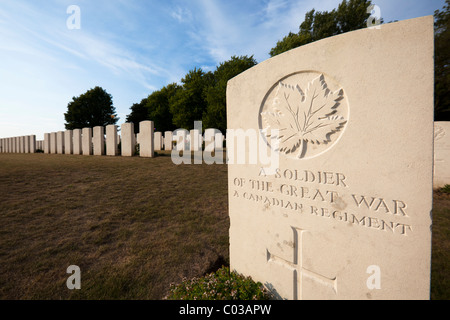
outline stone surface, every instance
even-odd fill
[[[140,144],[139,142],[140,148],[140,157],[146,157],[150,158],[154,157],[154,122],[152,121],[143,121],[139,123],[140,127]]]
[[[161,151],[163,148],[163,142],[162,133],[160,132],[155,132],[154,135],[154,151]]]
[[[102,126],[97,126],[93,128],[93,154],[97,156],[101,156],[105,154],[105,146],[104,127]]]
[[[60,154],[64,154],[64,146],[65,138],[64,133],[63,131],[59,131],[58,133],[57,131],[57,153]]]
[[[135,149],[135,143],[136,145],[134,130],[134,124],[132,123],[124,123],[121,127],[121,152],[122,156],[132,157],[134,155]]]
[[[434,188],[439,188],[443,187],[447,184],[450,184],[450,122],[435,122],[434,141],[434,177],[433,182]]]
[[[49,154],[50,152],[50,133],[45,133],[44,136],[44,146],[43,144],[44,149],[43,150],[45,154]]]
[[[230,262],[232,269],[263,283],[279,298],[292,299],[428,299],[430,290],[432,184],[433,168],[433,52],[433,16],[382,25],[379,29],[365,29],[325,39],[290,51],[263,62],[229,81],[227,91],[228,129],[256,131],[259,139],[259,154],[279,152],[279,165],[275,171],[267,171],[259,156],[255,164],[229,164]],[[232,145],[227,131],[227,149]]]
[[[173,136],[172,131],[166,131],[164,134],[164,150],[172,150],[172,146],[173,146],[172,142],[173,140]]]
[[[72,138],[73,144],[73,154],[76,155],[81,155],[82,153],[82,130],[80,129],[74,129],[73,131],[72,129],[73,140]]]
[[[118,145],[117,126],[115,125],[109,125],[107,126],[106,127],[106,154],[109,156],[117,156],[118,154]]]
[[[64,153],[68,155],[74,154],[73,153],[73,131],[71,130],[66,130],[64,133]]]
[[[52,154],[56,154],[57,152],[57,134],[56,132],[52,132],[51,134],[50,132],[50,153]]]
[[[92,139],[92,128],[83,128],[82,131],[82,154],[86,156],[88,156],[93,154]]]

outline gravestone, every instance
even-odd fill
[[[258,132],[259,154],[274,153],[279,155],[279,166],[268,171],[258,158],[255,164],[229,163],[230,264],[232,269],[263,283],[279,298],[288,299],[429,299],[430,287],[433,142],[433,93],[434,79],[433,16],[382,25],[378,29],[364,29],[321,40],[284,53],[261,63],[229,81],[227,91],[227,116],[229,131],[240,129],[244,132]],[[227,132],[227,149],[232,145],[231,138]],[[247,151],[253,142],[247,142]]]
[[[99,156],[101,156],[105,154],[105,146],[104,127],[102,126],[97,126],[93,128],[93,154]]]
[[[45,154],[49,154],[50,152],[50,133],[45,133],[44,136],[44,148],[43,150]]]
[[[170,150],[171,152],[172,148],[173,144],[172,145],[173,137],[172,131],[166,131],[164,134],[164,150]]]
[[[82,130],[80,129],[73,129],[75,130],[72,130],[73,139],[72,137],[73,145],[73,154],[76,155],[81,155],[82,153]]]
[[[51,134],[50,132],[50,153],[52,154],[56,154],[57,152],[57,134],[56,132],[52,132]]]
[[[136,140],[134,132],[134,124],[132,123],[124,123],[121,127],[121,152],[122,156],[131,157],[134,155],[135,149]]]
[[[140,143],[139,141],[140,147],[140,157],[147,157],[151,158],[154,157],[154,122],[152,121],[143,121],[139,123],[140,127]]]
[[[434,188],[439,188],[443,187],[447,184],[450,184],[450,122],[441,121],[435,122],[434,141],[434,177],[433,182]]]
[[[92,128],[83,128],[82,131],[82,154],[86,156],[92,155],[93,154],[92,143]]]
[[[163,147],[163,143],[162,134],[161,132],[155,132],[154,135],[154,151],[161,151]]]
[[[24,136],[24,153],[30,153],[30,136]]]
[[[30,142],[29,148],[30,148],[29,152],[32,153],[36,153],[37,148],[36,135],[30,135],[29,138],[29,144]]]
[[[74,154],[73,153],[73,131],[71,130],[66,130],[64,134],[64,153],[68,155]]]
[[[117,139],[118,141],[117,130],[117,126],[115,125],[110,125],[106,126],[106,154],[109,156],[117,156],[118,154],[118,144]]]
[[[60,131],[58,132],[57,133],[57,153],[60,154],[64,154],[64,143],[65,141],[64,132]]]

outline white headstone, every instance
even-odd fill
[[[117,126],[115,125],[110,125],[106,126],[106,147],[107,149],[106,154],[109,156],[117,156],[118,154],[118,144],[117,139],[118,141],[117,130]]]
[[[429,299],[430,287],[433,137],[434,37],[433,16],[381,25],[379,29],[364,29],[321,40],[284,53],[261,63],[229,81],[227,95],[228,130],[241,129],[256,132],[259,140],[259,155],[279,152],[279,164],[275,171],[269,171],[259,158],[255,164],[229,164],[230,262],[232,269],[263,283],[280,298],[291,299]],[[227,149],[231,145],[227,131]]]
[[[68,155],[73,154],[73,131],[71,130],[66,130],[64,134],[64,153]]]
[[[147,157],[151,158],[154,157],[154,122],[152,121],[143,121],[139,123],[140,127],[140,139],[139,143],[140,147],[140,157]]]
[[[134,155],[135,149],[135,143],[134,124],[132,123],[124,123],[121,127],[121,152],[122,156],[132,157]]]
[[[101,156],[105,154],[105,146],[104,127],[102,126],[97,126],[93,128],[93,154],[99,156]]]
[[[93,154],[92,139],[92,128],[83,128],[82,131],[82,154],[86,156],[88,156]]]
[[[173,147],[172,141],[173,143],[173,136],[172,131],[166,131],[164,134],[164,150],[172,150],[172,145]]]
[[[76,155],[81,155],[82,153],[82,130],[80,129],[74,129],[73,131],[72,129],[73,141],[73,154]]]
[[[159,151],[162,150],[163,146],[162,132],[155,132],[154,135],[154,149],[155,151]]]

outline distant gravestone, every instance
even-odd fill
[[[435,122],[434,137],[434,177],[433,182],[434,188],[439,188],[443,187],[448,184],[450,185],[450,122],[438,121],[440,122]]]
[[[81,155],[82,153],[82,130],[80,129],[74,129],[73,131],[72,129],[73,140],[72,138],[73,144],[73,154],[76,155]]]
[[[121,150],[122,156],[131,157],[134,155],[135,149],[136,140],[134,132],[134,124],[132,123],[124,123],[121,127]]]
[[[230,264],[232,269],[263,283],[279,298],[288,299],[429,299],[430,287],[433,139],[433,16],[382,25],[377,29],[360,30],[325,39],[284,53],[261,63],[229,81],[227,92],[228,130],[242,129],[245,133],[257,132],[261,154],[274,153],[279,155],[279,166],[273,171],[267,170],[259,159],[253,164],[230,163],[228,168],[230,228]],[[227,132],[227,149],[232,143],[231,139]],[[248,141],[246,151],[252,146]]]
[[[166,131],[164,134],[164,150],[172,150],[172,146],[173,136],[172,131]]]
[[[29,148],[29,152],[32,153],[36,153],[37,146],[36,141],[36,136],[34,135],[30,135],[29,138],[29,144],[30,142]]]
[[[104,127],[102,126],[97,126],[93,128],[93,154],[97,156],[101,156],[105,154],[105,146]]]
[[[64,134],[64,154],[70,155],[73,154],[73,131],[71,130],[66,130]]]
[[[44,148],[43,150],[45,154],[49,154],[50,152],[50,133],[45,133],[44,136]]]
[[[82,131],[82,154],[86,156],[92,155],[93,154],[92,143],[92,128],[83,128]]]
[[[50,153],[52,154],[56,154],[57,152],[57,134],[56,132],[52,132],[51,134],[50,132]]]
[[[58,132],[57,133],[57,153],[60,154],[64,154],[64,145],[65,139],[64,132],[60,131]]]
[[[152,121],[144,121],[140,122],[140,157],[146,157],[150,158],[154,157],[154,122]]]
[[[155,132],[154,135],[154,150],[157,151],[161,151],[163,148],[163,144],[162,133],[160,132]]]
[[[117,156],[118,154],[118,144],[117,139],[118,141],[117,130],[117,126],[115,125],[110,125],[106,126],[106,154],[109,156]]]

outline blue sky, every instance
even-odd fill
[[[268,59],[270,49],[290,31],[297,32],[306,12],[314,8],[320,11],[335,9],[342,0],[313,1],[309,0],[175,0],[162,1],[145,0],[0,0],[0,138],[36,134],[38,140],[43,139],[44,132],[64,131],[64,113],[73,96],[77,96],[96,86],[100,86],[113,96],[114,105],[120,118],[118,125],[123,123],[131,105],[146,97],[152,92],[170,83],[177,82],[191,69],[199,67],[206,71],[213,71],[219,63],[228,60],[234,55],[253,55],[258,62]],[[433,14],[436,9],[442,9],[445,0],[373,0],[374,4],[378,5],[385,22],[414,18]],[[72,16],[66,12],[70,4],[80,7],[81,29],[69,29],[66,22]]]

